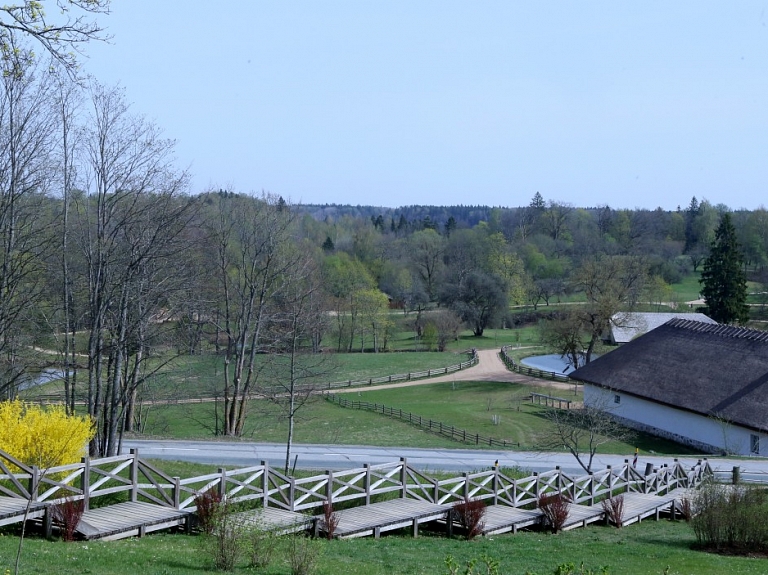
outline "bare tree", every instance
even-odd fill
[[[224,354],[223,387],[224,411],[220,433],[231,436],[242,435],[247,415],[248,403],[264,364],[257,362],[257,356],[268,349],[269,342],[264,340],[274,298],[280,289],[283,276],[288,274],[297,261],[298,253],[289,249],[294,217],[281,198],[265,196],[255,201],[249,197],[233,196],[217,195],[209,231],[212,245],[216,251],[219,283],[219,297],[222,307],[218,324],[226,343]]]
[[[578,409],[568,410],[553,408],[546,412],[546,416],[550,424],[550,428],[539,437],[539,444],[543,450],[559,450],[564,449],[573,455],[580,466],[588,473],[592,472],[594,458],[601,446],[614,441],[629,441],[633,436],[633,432],[619,423],[611,416],[610,407],[606,404],[595,404]]]
[[[53,172],[51,154],[56,117],[50,106],[52,85],[48,76],[38,74],[37,67],[27,60],[24,51],[17,52],[11,44],[0,47],[0,55],[6,61],[12,61],[16,72],[3,75],[0,81],[0,371],[0,391],[12,397],[30,361],[26,349],[41,317],[39,304],[42,300],[44,281],[44,262],[53,244],[48,228],[50,223],[45,193],[50,187]]]
[[[176,173],[172,168],[174,142],[161,138],[158,128],[142,118],[131,115],[121,91],[92,84],[90,92],[91,112],[83,138],[85,152],[84,167],[88,192],[77,201],[77,223],[87,289],[86,320],[88,331],[88,413],[98,425],[98,431],[91,447],[93,454],[114,455],[119,449],[119,434],[123,428],[127,395],[137,383],[136,375],[130,371],[141,364],[146,350],[141,330],[145,328],[157,302],[147,299],[165,288],[155,275],[179,249],[177,243],[187,205],[175,200],[185,187],[185,175]]]
[[[318,391],[317,383],[333,369],[328,356],[312,352],[312,339],[317,326],[325,323],[326,312],[322,305],[319,275],[315,261],[309,257],[301,257],[281,279],[280,287],[275,296],[274,308],[269,321],[270,359],[267,382],[260,387],[260,392],[276,405],[288,424],[286,444],[285,473],[289,471],[297,414]]]

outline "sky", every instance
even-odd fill
[[[546,199],[583,207],[608,205],[614,208],[685,209],[693,196],[730,207],[754,209],[768,202],[768,3],[752,1],[561,1],[341,0],[206,2],[199,0],[113,0],[111,14],[98,20],[112,36],[110,43],[89,43],[83,69],[105,85],[121,84],[134,112],[156,123],[176,143],[179,167],[190,171],[193,193],[214,189],[278,194],[293,203],[337,203],[394,207],[411,204],[526,206],[537,191]]]

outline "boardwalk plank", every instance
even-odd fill
[[[190,512],[143,502],[127,502],[89,510],[84,513],[77,527],[77,531],[87,539],[98,539],[113,540],[137,535],[184,524]]]
[[[486,508],[484,518],[484,526],[480,534],[487,535],[504,533],[510,531],[514,533],[523,528],[538,524],[541,520],[544,514],[539,510],[528,510],[501,505],[491,505]]]
[[[29,506],[29,512],[27,516],[28,519],[34,519],[44,516],[46,504],[33,502],[30,505],[28,500],[19,498],[9,497],[0,497],[0,525],[5,525],[23,521],[28,504]]]
[[[241,512],[235,514],[235,520],[247,525],[268,531],[272,531],[276,534],[281,535],[300,532],[309,529],[311,523],[311,519],[303,514],[275,508],[260,508],[252,510]]]
[[[387,531],[416,525],[444,517],[452,505],[442,505],[411,499],[396,499],[342,510],[336,512],[339,522],[335,532],[336,536],[342,538],[372,535]],[[316,515],[315,520],[321,522],[323,517]]]

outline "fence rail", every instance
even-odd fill
[[[330,401],[344,408],[364,410],[378,413],[404,421],[433,433],[458,441],[469,444],[496,447],[520,447],[520,443],[485,436],[459,428],[415,414],[381,404],[351,400],[329,393],[325,397]]]
[[[399,374],[395,374],[369,378],[361,380],[348,380],[335,382],[306,384],[306,387],[319,390],[327,390],[380,385],[405,381],[413,381],[457,372],[476,365],[479,361],[476,349],[471,349],[464,352],[469,358],[459,363],[443,367]],[[214,393],[198,395],[194,397],[177,398],[171,397],[155,397],[151,401],[157,403],[188,403],[212,401],[222,397]],[[42,394],[29,398],[29,401],[41,403],[56,403],[64,401],[63,392],[58,393]],[[251,395],[252,398],[271,393],[280,392],[283,388],[265,388]],[[86,395],[74,397],[77,403],[86,401]]]
[[[579,383],[566,375],[561,374],[557,372],[547,371],[531,368],[517,363],[507,351],[512,346],[503,346],[500,351],[500,357],[508,369],[528,376],[573,384],[575,385]]]
[[[136,449],[129,454],[92,460],[85,458],[79,463],[36,473],[35,467],[24,468],[0,451],[0,485],[9,486],[10,496],[38,502],[55,502],[67,498],[84,501],[86,509],[94,498],[127,491],[132,501],[149,501],[164,507],[180,510],[195,510],[195,496],[212,491],[231,502],[252,501],[257,505],[293,511],[316,510],[324,503],[356,502],[367,505],[376,496],[407,498],[438,504],[450,504],[471,498],[516,507],[535,505],[543,494],[565,492],[574,503],[595,502],[616,493],[629,492],[664,494],[678,488],[692,488],[714,473],[706,458],[689,469],[677,462],[654,469],[650,466],[643,475],[625,460],[624,465],[581,476],[570,476],[559,468],[521,478],[510,477],[498,468],[437,480],[409,466],[405,457],[396,462],[369,465],[342,471],[331,471],[305,478],[295,478],[282,474],[265,463],[234,470],[225,470],[189,478],[170,477],[139,457]],[[42,492],[38,487],[50,473],[67,475],[55,480]]]

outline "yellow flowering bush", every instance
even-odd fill
[[[16,400],[0,402],[0,448],[27,465],[34,465],[43,470],[52,467],[77,462],[86,452],[87,444],[94,435],[94,430],[89,417],[68,415],[63,406],[50,406],[45,409],[39,405],[29,404]]]

